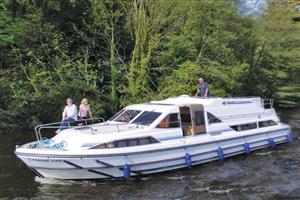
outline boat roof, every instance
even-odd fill
[[[163,100],[152,101],[148,103],[128,105],[125,109],[140,110],[154,112],[167,112],[169,113],[174,112],[178,112],[178,106],[185,106],[199,104],[203,105],[206,109],[213,110],[223,108],[221,109],[226,109],[247,108],[248,110],[259,109],[263,108],[262,107],[261,97],[234,97],[229,98],[215,97],[211,97],[207,98],[192,96],[184,95],[175,97],[171,97]],[[242,112],[247,112],[244,110],[239,110]]]
[[[232,104],[239,104],[254,103],[261,104],[261,98],[259,97],[238,97],[230,98],[212,97],[206,98],[193,96],[193,97],[186,95],[180,95],[182,96],[175,97],[171,97],[167,99],[158,101],[151,101],[150,104],[163,105],[177,105],[196,104],[201,104],[205,106],[214,105],[219,104],[217,105]]]
[[[158,104],[147,103],[143,104],[135,104],[127,106],[126,109],[140,110],[154,112],[174,112],[172,111],[177,112],[179,107],[173,104]]]

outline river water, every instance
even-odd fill
[[[226,158],[223,162],[217,161],[197,166],[193,166],[192,170],[185,169],[158,174],[137,178],[127,181],[122,180],[106,181],[66,181],[42,179],[37,177],[15,157],[14,152],[15,145],[25,143],[34,139],[34,133],[6,134],[0,135],[0,199],[105,199],[199,199],[220,199],[224,200],[229,199],[256,199],[300,199],[300,148],[299,144],[300,122],[300,109],[296,110],[284,110],[280,111],[280,115],[281,119],[292,127],[292,132],[294,139],[292,143],[279,145],[274,149],[264,149],[253,152],[249,155],[241,155],[230,158]]]

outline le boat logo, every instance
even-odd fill
[[[228,104],[229,105],[236,104],[240,104],[253,103],[251,101],[247,100],[239,100],[237,101],[223,101],[223,105],[227,105]]]
[[[27,160],[38,162],[63,162],[63,160],[51,159],[46,159],[32,158],[27,158]]]

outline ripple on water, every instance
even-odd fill
[[[300,188],[297,188],[291,191],[287,194],[287,197],[292,198],[300,198]]]
[[[34,179],[36,182],[42,185],[66,185],[64,186],[71,185],[84,185],[95,186],[96,184],[95,182],[89,181],[79,181],[67,180],[63,180],[47,178],[43,178],[36,176]]]
[[[255,152],[254,155],[259,156],[268,156],[272,154],[272,151],[268,151],[266,152]]]
[[[205,187],[201,188],[203,187],[197,188],[193,188],[192,186],[191,191],[201,192],[205,192],[209,191],[210,187]]]
[[[166,179],[173,180],[181,180],[185,178],[185,176],[169,176],[167,177],[166,178]]]
[[[230,189],[212,189],[208,190],[209,193],[220,194],[228,194],[235,189],[231,188],[228,188]]]

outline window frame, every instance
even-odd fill
[[[109,142],[103,143],[92,147],[89,149],[103,149],[120,148],[131,147],[145,145],[151,144],[155,144],[160,143],[160,141],[151,136],[147,136],[145,137],[134,138],[124,139],[116,140]],[[131,140],[132,141],[135,140],[137,142],[136,145],[129,145]],[[126,145],[120,147],[119,144],[121,142],[126,142]],[[142,144],[141,145],[140,140],[147,140],[147,143]]]
[[[206,126],[205,121],[205,114],[203,110],[197,110],[193,113],[195,118],[194,120],[195,122],[196,127],[197,126]]]
[[[241,132],[251,130],[256,129],[258,128],[257,123],[258,122],[250,122],[252,123],[243,124],[239,124],[230,126],[230,128],[238,132]],[[254,124],[254,127],[251,127],[251,125],[253,126]]]
[[[263,128],[272,126],[276,126],[278,124],[273,120],[263,120],[265,121],[260,121],[258,122],[258,126],[259,128]],[[261,123],[262,125],[264,123],[269,123],[266,125],[264,124],[262,127]]]
[[[145,126],[149,126],[149,125],[153,124],[154,121],[158,119],[156,118],[160,118],[158,117],[161,116],[162,113],[161,112],[149,111],[145,111],[145,110],[141,112],[131,123],[136,124],[140,124]],[[145,120],[147,123],[141,123],[141,118],[142,118],[149,115],[149,117],[151,113],[154,114],[156,114],[152,120],[151,118],[151,122],[148,122]],[[140,118],[140,122],[139,120]]]
[[[143,113],[143,110],[131,109],[124,109],[124,112],[123,112],[116,117],[115,117],[113,121],[118,122],[124,122],[128,123],[133,120],[139,116]],[[129,118],[130,116],[129,121],[127,121],[127,122],[122,119],[124,114],[127,113],[131,113],[129,114],[128,114]],[[133,112],[137,112],[137,114],[135,114],[132,118],[131,115],[132,111]]]
[[[180,127],[179,113],[170,113],[162,119],[158,124],[156,127],[156,128],[160,128],[164,129],[169,128],[180,128],[181,126]],[[166,124],[166,127],[161,127],[161,124],[164,120]],[[172,120],[174,121],[171,121],[172,117],[170,116],[175,116],[176,114],[176,120],[178,121]],[[175,120],[175,117],[174,118]]]
[[[221,123],[222,121],[217,117],[211,113],[209,112],[207,112],[207,120],[208,124],[210,124]],[[217,120],[215,121],[210,121],[212,120]],[[211,117],[213,118],[210,118]]]

